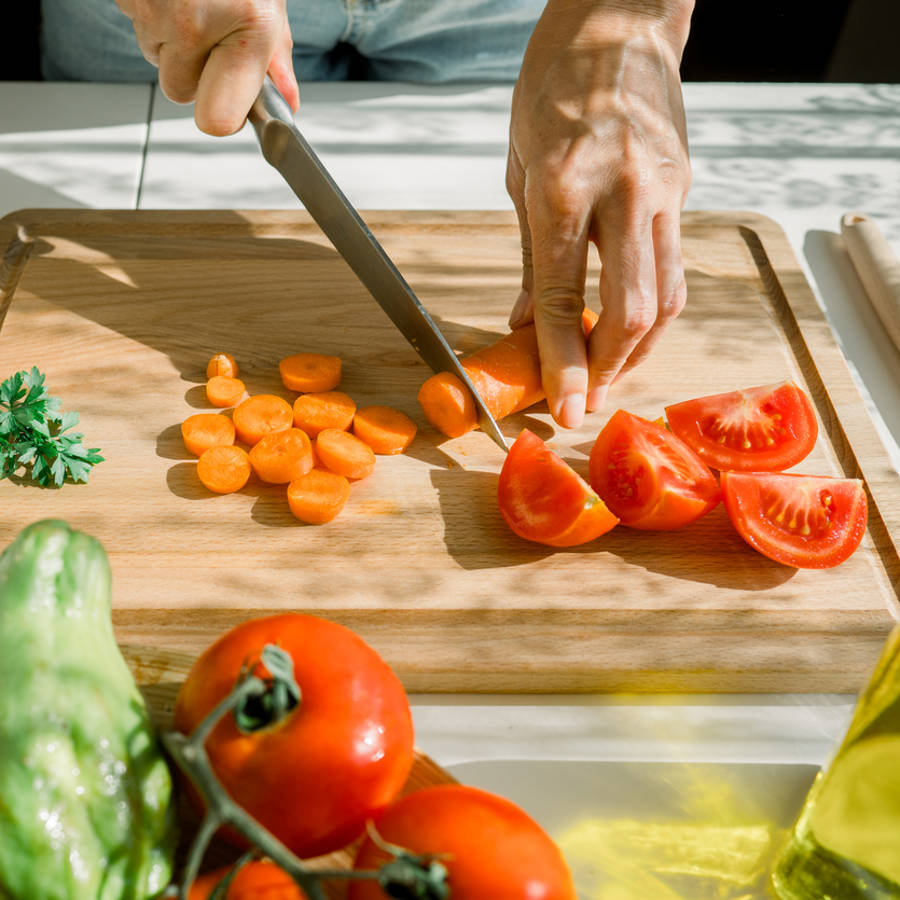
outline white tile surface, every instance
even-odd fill
[[[425,87],[393,84],[313,84],[302,86],[303,100],[295,121],[352,203],[360,209],[390,209],[512,208],[504,184],[511,87]],[[202,135],[193,124],[191,107],[176,106],[157,92],[150,132],[148,157],[141,198],[143,208],[205,207],[210,208],[294,208],[298,202],[277,173],[262,159],[252,127],[224,139]]]
[[[136,204],[149,111],[150,85],[47,84],[38,82],[0,83],[0,216],[23,207],[100,207],[133,208]]]

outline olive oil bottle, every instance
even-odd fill
[[[781,900],[900,900],[900,626],[896,627],[888,640],[872,678],[861,695],[847,734],[831,761],[817,777],[791,835],[774,868],[771,884]]]

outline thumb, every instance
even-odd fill
[[[278,40],[268,67],[268,73],[293,112],[297,112],[300,104],[299,88],[294,71],[292,58],[293,42],[288,21],[285,19],[283,30]]]

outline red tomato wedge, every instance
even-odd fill
[[[590,456],[590,484],[623,525],[646,530],[670,530],[689,524],[709,511],[720,501],[720,491],[713,473],[682,440],[662,426],[619,409],[598,435]]]
[[[718,470],[733,471],[781,471],[795,465],[807,456],[816,442],[818,427],[811,400],[797,385],[790,381],[691,399],[665,408],[669,428],[695,451],[706,464]]]
[[[576,546],[595,539],[615,526],[618,520],[586,482],[561,458],[547,447],[545,443],[528,429],[524,429],[510,449],[500,473],[498,489],[498,503],[501,514],[514,533],[527,540],[558,547]]]
[[[780,473],[740,473],[724,472],[721,479],[725,507],[735,528],[748,544],[761,553],[777,562],[798,568],[831,568],[843,562],[856,550],[865,532],[867,521],[867,500],[860,480]]]

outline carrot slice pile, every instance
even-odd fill
[[[223,375],[212,376],[207,382],[206,389],[207,398],[212,405],[223,408],[233,406],[241,399],[245,391],[244,382],[237,378]]]
[[[312,446],[309,436],[302,430],[294,428],[283,431],[270,433],[262,437],[251,449],[249,453],[250,462],[259,479],[268,483],[285,484],[305,474],[313,468],[314,458]]]
[[[462,360],[463,368],[493,417],[498,420],[510,414],[524,409],[544,399],[536,330],[534,325],[530,324],[517,329]],[[447,437],[457,437],[477,427],[477,414],[471,395],[461,380],[451,373],[441,372],[429,378],[419,390],[418,400],[427,420]],[[597,315],[586,308],[582,317],[582,326],[587,336],[597,320]]]
[[[339,357],[315,353],[299,353],[281,360],[278,365],[282,381],[288,389],[303,392],[321,392],[330,391],[337,387],[341,378],[341,361]]]
[[[202,483],[211,491],[222,494],[230,493],[240,490],[248,482],[251,472],[251,465],[247,452],[235,445],[213,447],[207,450],[200,456],[197,466],[198,475]]]
[[[207,378],[211,378],[217,376],[236,377],[238,373],[238,366],[233,355],[226,353],[217,353],[212,356],[207,365],[206,372]]]
[[[331,428],[322,430],[317,437],[315,450],[318,462],[328,469],[349,479],[358,480],[371,474],[375,466],[375,456],[372,448],[354,435],[346,431]]]
[[[356,410],[356,403],[346,394],[338,390],[303,394],[296,399],[293,405],[293,423],[313,438],[326,428],[334,428],[346,430],[351,426]]]
[[[401,411],[385,406],[374,405],[359,409],[353,419],[353,433],[369,446],[376,454],[391,455],[404,452],[415,437],[417,430],[415,422]]]
[[[182,424],[181,430],[185,448],[194,455],[199,456],[205,451],[213,447],[235,444],[235,429],[231,419],[224,415],[216,413],[199,413],[188,417]]]
[[[293,515],[301,521],[311,524],[322,524],[333,520],[343,509],[350,495],[350,483],[346,477],[326,469],[314,468],[307,473],[289,484],[287,491],[288,505]]]
[[[235,408],[232,416],[238,439],[251,446],[267,434],[286,430],[293,425],[293,415],[291,405],[281,397],[269,394],[258,394],[248,398]]]

